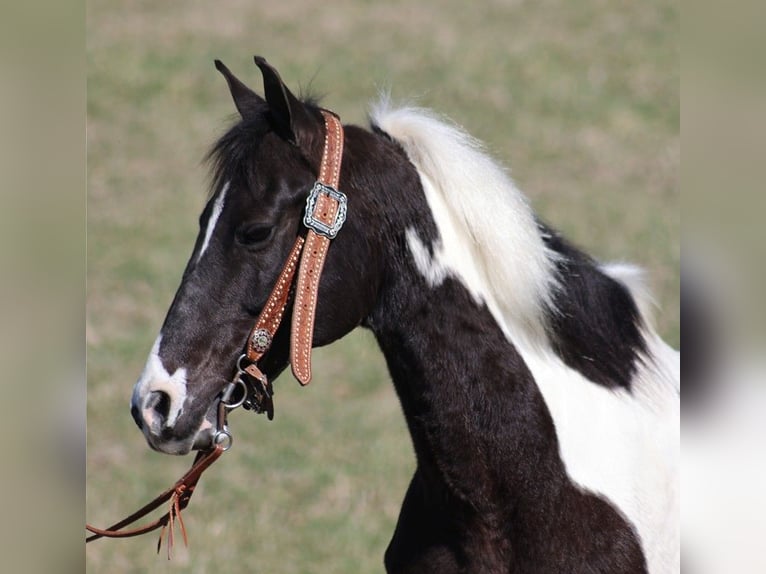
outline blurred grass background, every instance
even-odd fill
[[[680,263],[679,6],[670,0],[624,3],[589,0],[445,2],[282,1],[170,2],[95,0],[87,4],[88,117],[87,430],[87,519],[100,526],[113,522],[168,487],[191,462],[151,452],[129,416],[128,398],[177,286],[192,247],[208,181],[201,157],[234,116],[225,83],[211,63],[219,57],[258,92],[262,84],[251,55],[264,54],[296,92],[310,88],[347,122],[365,123],[368,106],[381,89],[449,116],[482,141],[506,165],[541,216],[601,260],[630,260],[645,267],[658,303],[658,329],[675,346],[680,341],[678,268]],[[234,447],[203,480],[186,519],[192,548],[177,548],[173,562],[153,553],[153,540],[100,541],[86,547],[86,565],[91,572],[378,572],[415,462],[403,418],[380,355],[368,333],[359,332],[316,354],[315,381],[303,390],[286,374],[276,384],[276,418],[272,423],[244,412],[233,413]]]

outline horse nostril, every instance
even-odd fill
[[[170,395],[162,391],[152,391],[147,406],[155,411],[159,416],[161,421],[167,421],[171,405]]]
[[[143,423],[140,415],[140,411],[138,407],[136,405],[132,405],[131,408],[131,414],[135,422],[140,430],[143,430]]]

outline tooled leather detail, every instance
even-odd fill
[[[318,286],[330,242],[329,238],[317,234],[313,230],[309,230],[306,237],[306,242],[299,269],[292,323],[290,359],[293,373],[303,386],[311,381],[311,353]],[[319,176],[319,182],[334,188],[338,186],[343,148],[343,130],[339,119],[332,113],[323,111],[326,129],[325,146]],[[317,201],[313,217],[328,225],[333,224],[338,208],[338,201],[326,195],[321,195]]]
[[[294,278],[301,252],[305,242],[304,238],[299,236],[294,245],[271,293],[248,337],[247,348],[247,357],[250,362],[254,363],[260,359],[269,347],[258,349],[254,344],[254,337],[259,330],[265,330],[268,334],[269,341],[273,340],[281,322],[288,301],[290,289]]]

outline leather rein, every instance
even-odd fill
[[[245,352],[238,358],[234,380],[226,384],[218,398],[216,431],[211,449],[198,452],[190,469],[171,487],[133,514],[105,529],[86,524],[86,529],[93,534],[86,538],[86,543],[103,537],[123,538],[141,535],[161,528],[157,549],[158,553],[167,531],[168,560],[172,554],[175,524],[179,524],[184,543],[189,544],[181,513],[187,506],[201,476],[234,442],[227,424],[227,413],[241,406],[257,413],[266,413],[269,420],[274,417],[273,390],[271,383],[257,365],[269,350],[294,291],[290,346],[290,361],[293,374],[302,386],[311,381],[311,351],[319,283],[329,245],[346,220],[347,197],[337,190],[343,153],[344,133],[339,117],[328,110],[321,110],[325,125],[324,147],[318,178],[308,195],[303,223],[308,230],[305,237],[298,236],[264,306],[248,336]],[[169,510],[155,521],[132,529],[125,528],[169,501]]]

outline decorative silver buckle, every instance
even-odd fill
[[[333,239],[341,228],[345,221],[347,210],[347,198],[345,194],[329,186],[323,184],[317,181],[310,192],[306,202],[306,208],[303,222],[305,226],[320,235]],[[321,194],[325,194],[338,202],[338,206],[334,221],[332,225],[328,225],[314,217],[314,213],[318,199]]]

